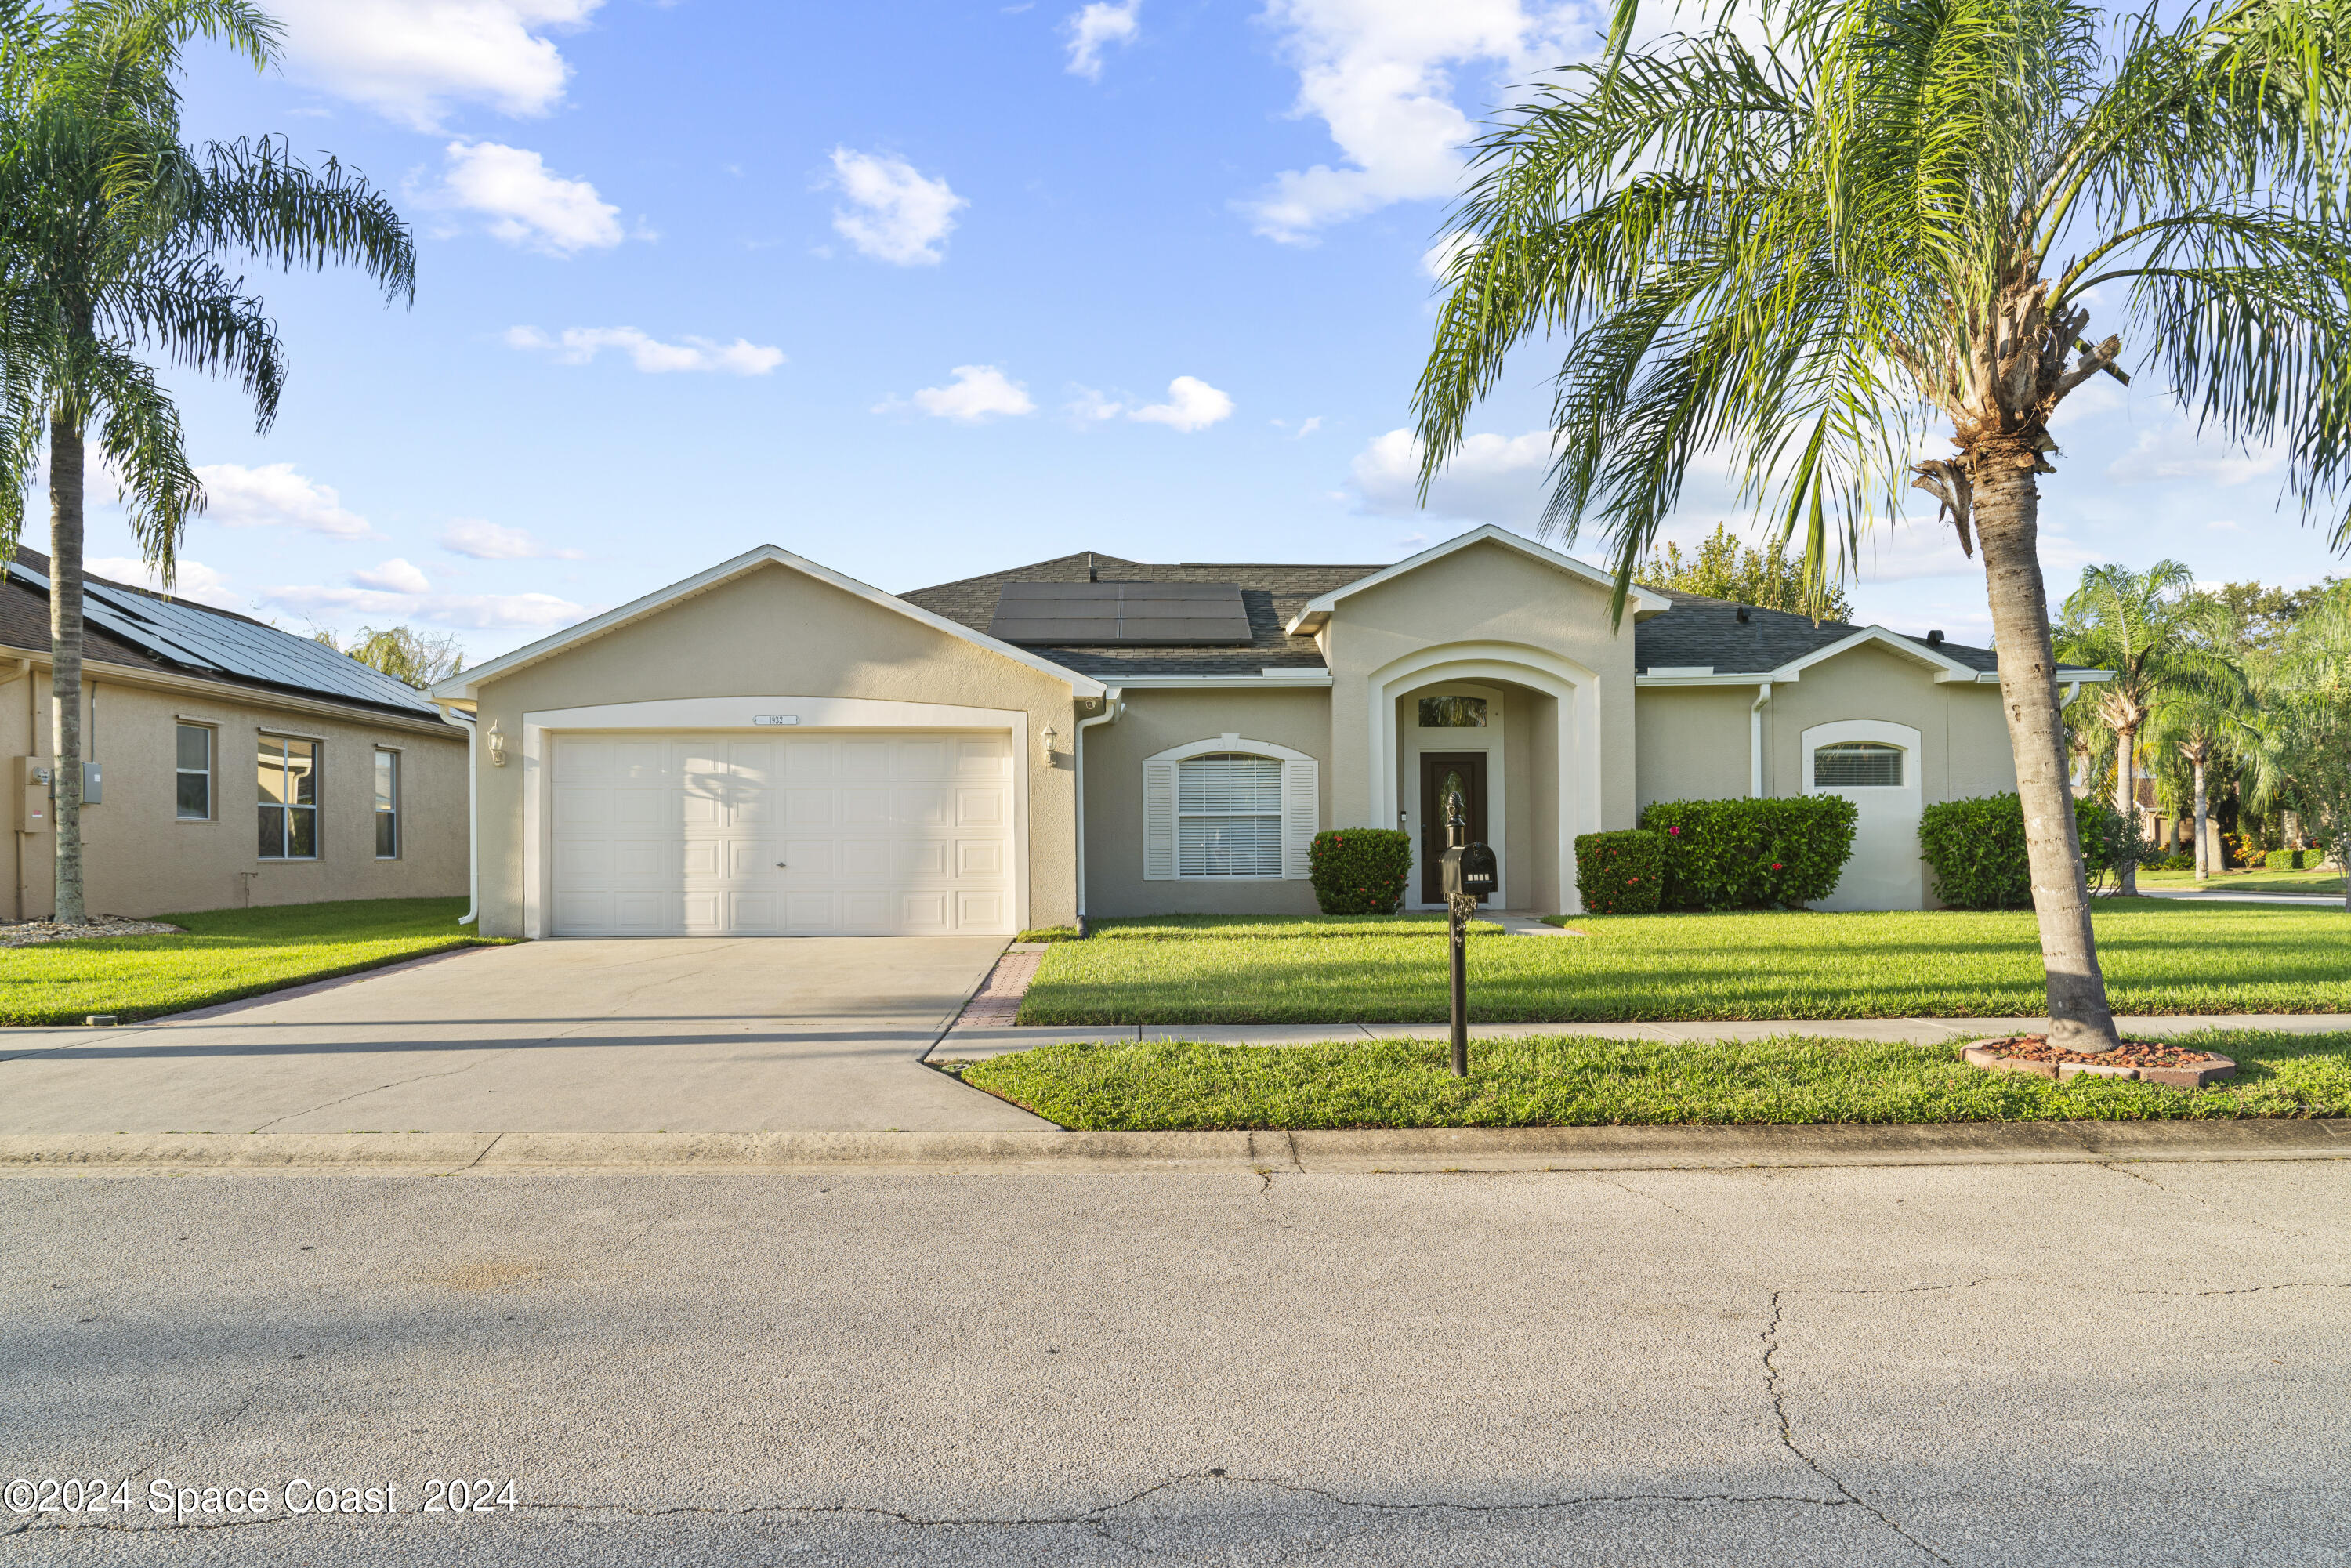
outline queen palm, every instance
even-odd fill
[[[2168,559],[2141,573],[2116,564],[2086,568],[2076,591],[2065,600],[2054,640],[2057,656],[2072,664],[2111,672],[2108,682],[2085,688],[2078,699],[2091,722],[2113,738],[2116,763],[2114,798],[2116,810],[2137,821],[2136,777],[2145,742],[2178,747],[2193,769],[2199,876],[2205,873],[2204,837],[2208,813],[2203,772],[2214,742],[2231,728],[2248,698],[2246,674],[2228,651],[2234,641],[2227,610],[2219,601],[2197,592],[2192,572],[2181,562]],[[2136,893],[2136,866],[2125,863],[2118,881],[2121,894]],[[2160,736],[2149,737],[2150,723],[2159,726]]]
[[[1806,570],[1818,580],[1850,559],[1865,529],[1900,516],[1906,480],[1933,494],[1966,550],[1981,545],[2057,1041],[2085,1051],[2116,1045],[2078,851],[2037,534],[2037,476],[2058,472],[2049,420],[2064,398],[2125,359],[2123,336],[2086,340],[2094,291],[2210,435],[2280,444],[2304,502],[2334,485],[2351,449],[2351,251],[2326,213],[2351,146],[2351,83],[2337,40],[2351,19],[2347,0],[2216,0],[2163,25],[2153,12],[2113,18],[2079,0],[1776,0],[1761,16],[1762,45],[1722,26],[1561,73],[1479,143],[1430,357],[1415,396],[1426,483],[1442,469],[1514,348],[1537,332],[1566,340],[1554,392],[1555,461],[1545,531],[1603,533],[1623,597],[1697,457],[1727,460],[1746,504],[1806,538]],[[1949,454],[1920,455],[1935,432],[1949,436]]]
[[[0,0],[0,384],[10,424],[0,441],[0,559],[14,552],[22,520],[21,497],[47,434],[51,534],[52,748],[56,760],[56,919],[77,924],[85,917],[80,857],[82,573],[86,438],[92,436],[117,478],[141,553],[169,585],[182,531],[204,497],[187,456],[176,408],[150,361],[236,380],[252,400],[259,430],[273,423],[285,378],[284,350],[263,305],[224,264],[241,256],[291,267],[356,263],[392,297],[413,296],[413,252],[410,235],[389,202],[330,161],[313,171],[274,141],[183,145],[175,83],[185,47],[201,37],[218,41],[262,69],[276,59],[276,25],[245,0],[76,0],[57,11]]]

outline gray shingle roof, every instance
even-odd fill
[[[1226,563],[1145,564],[1090,551],[1078,553],[901,594],[909,602],[984,632],[993,619],[1001,585],[1012,581],[1085,581],[1091,568],[1102,580],[1228,582],[1240,585],[1252,634],[1249,646],[1190,648],[1042,647],[1038,651],[1070,669],[1105,681],[1144,674],[1251,674],[1272,668],[1321,669],[1324,662],[1311,637],[1290,637],[1281,630],[1313,598],[1386,570],[1386,565]],[[1861,627],[1755,608],[1742,623],[1735,603],[1670,590],[1657,590],[1674,604],[1672,610],[1640,622],[1635,631],[1635,668],[1709,666],[1721,674],[1765,673],[1847,638]],[[1979,673],[1996,672],[1998,657],[1992,650],[1905,637]]]
[[[1086,581],[1090,566],[1100,580],[1232,583],[1240,587],[1251,633],[1248,645],[1183,648],[1052,646],[1038,652],[1070,669],[1104,681],[1145,674],[1253,674],[1269,668],[1322,669],[1324,659],[1311,637],[1290,637],[1281,629],[1314,597],[1386,569],[1384,565],[1290,565],[1254,563],[1142,563],[1094,552],[1077,553],[901,594],[909,602],[985,633],[993,619],[1001,586],[1010,581]]]

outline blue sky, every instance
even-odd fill
[[[202,137],[283,132],[305,154],[335,153],[393,193],[420,235],[416,303],[387,309],[354,273],[256,277],[288,342],[294,374],[276,428],[258,437],[232,388],[177,382],[213,505],[184,542],[182,591],[302,628],[405,622],[458,632],[478,660],[768,540],[893,591],[1086,548],[1143,559],[1389,561],[1480,521],[1531,528],[1542,496],[1545,352],[1525,354],[1426,513],[1411,505],[1407,402],[1433,319],[1428,262],[1470,124],[1541,68],[1590,51],[1595,11],[1529,0],[1037,0],[1032,4],[768,5],[694,0],[278,0],[287,58],[269,78],[200,53],[187,88],[190,130]],[[2183,559],[2203,578],[2309,582],[2338,568],[2281,495],[2277,455],[2202,445],[2144,377],[2134,393],[2100,382],[2061,415],[2062,474],[2043,482],[2044,559],[2061,593],[2086,561]],[[1862,619],[1983,639],[1983,580],[1921,507],[1918,523],[1885,532],[1853,593]],[[1671,537],[1746,522],[1700,475]],[[92,516],[94,570],[136,574],[119,513]]]

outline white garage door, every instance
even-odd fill
[[[560,936],[999,934],[1013,930],[1013,769],[1008,736],[983,731],[820,731],[769,738],[739,734],[559,735],[553,747],[553,927]]]

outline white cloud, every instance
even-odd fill
[[[1536,431],[1511,438],[1490,433],[1468,435],[1431,487],[1426,511],[1435,516],[1524,528],[1537,522],[1549,492],[1548,476],[1552,459],[1551,432]],[[1406,516],[1421,510],[1416,496],[1423,446],[1411,431],[1398,428],[1374,439],[1352,462],[1352,477],[1366,510],[1380,516]]]
[[[1422,254],[1421,267],[1430,278],[1441,283],[1449,281],[1457,260],[1465,253],[1477,247],[1476,235],[1458,231],[1447,234]]]
[[[729,345],[691,335],[676,342],[664,342],[632,327],[568,329],[553,339],[535,327],[520,326],[508,329],[504,338],[508,347],[529,350],[552,350],[559,363],[586,364],[605,348],[627,352],[637,371],[648,373],[709,371],[747,376],[767,374],[787,360],[778,348],[754,344],[739,337]]]
[[[943,242],[956,225],[956,213],[970,204],[954,193],[944,178],[926,179],[904,160],[837,147],[831,155],[835,183],[850,204],[835,210],[833,227],[864,255],[900,266],[937,265],[943,258]]]
[[[2241,484],[2277,471],[2287,458],[2285,450],[2275,446],[2231,446],[2217,442],[2199,442],[2191,423],[2180,418],[2161,428],[2144,430],[2132,450],[2112,462],[2105,474],[2113,483],[2128,484],[2156,480],[2200,482],[2225,486]]]
[[[970,423],[981,423],[995,417],[1025,415],[1033,412],[1036,406],[1021,383],[1011,381],[994,366],[967,365],[953,368],[953,380],[946,386],[920,389],[913,394],[913,403],[926,413]],[[875,412],[886,412],[902,405],[892,401],[876,406]]]
[[[420,570],[404,559],[395,558],[381,562],[375,569],[355,570],[350,575],[351,583],[362,588],[399,593],[422,594],[430,591],[430,581]]]
[[[1178,376],[1168,384],[1169,402],[1134,409],[1129,417],[1141,422],[1163,423],[1187,434],[1204,429],[1231,415],[1235,405],[1228,394],[1193,376]]]
[[[85,560],[85,571],[90,576],[172,594],[179,599],[243,612],[249,608],[242,597],[229,591],[225,575],[201,562],[183,556],[177,559],[174,582],[167,586],[154,569],[138,558],[98,558]]]
[[[1079,387],[1077,398],[1065,405],[1065,412],[1081,423],[1094,423],[1116,418],[1124,411],[1124,404],[1107,398],[1097,389]]]
[[[473,630],[508,629],[543,631],[574,623],[590,614],[588,608],[547,593],[505,595],[411,592],[360,587],[341,588],[305,585],[267,588],[262,594],[267,601],[307,614],[325,613],[402,621],[419,621]]]
[[[1259,234],[1291,244],[1311,240],[1317,229],[1397,201],[1449,197],[1458,193],[1462,169],[1461,148],[1474,134],[1470,120],[1453,100],[1454,71],[1462,66],[1523,73],[1589,52],[1593,14],[1580,5],[1509,0],[1270,0],[1264,18],[1281,31],[1280,49],[1300,72],[1295,114],[1321,118],[1343,157],[1339,163],[1281,172],[1264,194],[1244,204]]]
[[[1139,0],[1095,0],[1070,16],[1067,26],[1069,36],[1069,71],[1092,80],[1100,79],[1102,52],[1107,46],[1131,44],[1139,35]]]
[[[194,472],[205,489],[208,518],[232,528],[287,527],[344,538],[379,538],[366,520],[344,508],[335,489],[299,476],[289,462],[250,468],[236,465],[199,465]]]
[[[590,182],[565,178],[550,172],[538,153],[494,142],[458,141],[446,145],[447,172],[438,202],[487,217],[487,231],[498,240],[559,256],[570,256],[583,249],[612,247],[626,238],[616,207],[602,201]]]
[[[480,103],[509,115],[544,115],[560,100],[570,68],[545,33],[585,26],[602,0],[273,0],[269,9],[285,26],[287,59],[292,75],[421,130],[436,130],[448,104]]]
[[[552,548],[523,529],[505,528],[482,519],[455,519],[440,535],[436,542],[447,552],[475,559],[494,560],[549,559],[585,559],[581,550]]]
[[[2110,378],[2099,375],[2076,387],[2057,408],[2049,423],[2052,431],[2059,431],[2122,408],[2125,402],[2124,391]]]

